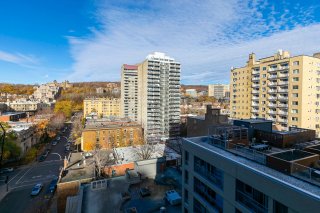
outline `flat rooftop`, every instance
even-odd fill
[[[280,172],[268,167],[267,166],[244,157],[234,154],[231,152],[218,147],[209,143],[210,138],[207,136],[200,137],[186,138],[184,140],[194,144],[210,151],[214,153],[232,161],[237,164],[259,173],[264,176],[274,179],[274,180],[286,185],[299,191],[303,191],[303,192],[319,199],[320,199],[320,187],[317,186],[310,183],[289,175]]]
[[[240,121],[250,123],[267,123],[265,122],[269,123],[273,123],[272,122],[271,120],[262,119],[256,118],[258,119],[237,119],[237,121]]]

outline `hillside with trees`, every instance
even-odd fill
[[[31,95],[34,91],[34,85],[30,85],[16,84],[0,83],[0,92],[3,93],[15,94],[22,95]]]

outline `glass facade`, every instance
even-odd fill
[[[196,193],[205,200],[215,209],[219,212],[223,212],[223,198],[213,190],[206,185],[198,179],[195,176],[194,181],[194,192]]]
[[[194,159],[194,171],[203,177],[207,179],[211,182],[216,186],[222,190],[223,190],[223,171],[210,164],[203,160],[195,156]]]
[[[267,213],[268,211],[268,198],[266,195],[250,186],[251,185],[246,184],[239,180],[236,180],[236,201],[237,201],[244,206],[254,212],[259,213]]]

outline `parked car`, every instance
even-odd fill
[[[165,195],[166,200],[172,205],[177,205],[181,204],[181,196],[174,190],[170,190],[166,192]]]
[[[36,184],[33,188],[31,192],[31,196],[35,196],[39,194],[41,191],[43,187],[43,184],[41,183],[37,183],[39,184]]]
[[[60,140],[60,136],[59,136],[55,139]]]
[[[53,195],[56,189],[57,184],[58,180],[58,177],[54,177],[50,183],[47,189],[44,197],[47,199],[51,198]]]
[[[53,141],[52,144],[54,146],[58,145],[57,144],[57,141]]]
[[[0,174],[2,174],[9,173],[14,171],[15,170],[11,167],[12,168],[4,168],[0,170]]]
[[[86,152],[84,155],[85,158],[88,158],[93,157],[93,154],[89,152]]]
[[[149,188],[147,187],[142,187],[144,188],[140,188],[139,192],[142,197],[150,196],[151,194],[151,192]]]
[[[40,161],[38,162],[41,162],[45,160],[46,158],[46,156],[42,155],[41,155],[38,160]]]

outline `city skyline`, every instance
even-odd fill
[[[273,1],[264,2],[260,1],[249,2],[217,1],[200,4],[192,1],[163,1],[159,2],[139,1],[139,3],[130,1],[93,1],[85,2],[65,1],[60,5],[53,1],[43,2],[36,0],[27,3],[16,1],[4,2],[0,4],[0,16],[4,22],[0,23],[0,64],[1,82],[16,83],[42,83],[54,80],[87,81],[120,81],[120,72],[122,64],[133,64],[144,60],[145,55],[157,51],[164,52],[181,62],[181,83],[187,84],[229,83],[230,66],[243,66],[248,54],[254,51],[259,59],[281,48],[289,51],[296,55],[304,54],[309,55],[318,51],[317,46],[320,40],[318,35],[320,31],[319,3],[315,1],[306,2],[302,5],[297,1],[290,1],[290,4]],[[16,8],[18,2],[20,6]]]

